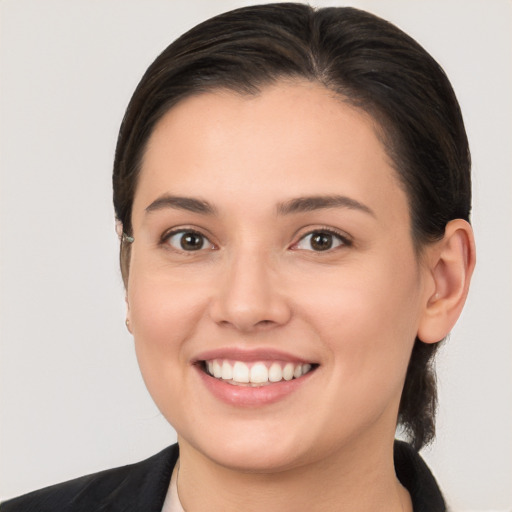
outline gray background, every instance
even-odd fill
[[[110,170],[117,132],[126,104],[143,71],[164,47],[187,28],[218,12],[255,2],[232,1],[94,0],[5,0],[0,3],[0,241],[0,333],[1,337],[0,370],[0,499],[79,475],[138,460],[174,441],[175,435],[150,400],[139,374],[131,340],[124,326],[124,294],[117,264],[117,246],[111,202]],[[512,2],[505,0],[377,0],[344,2],[376,13],[399,25],[428,49],[446,69],[462,105],[474,159],[474,223],[478,250],[478,265],[466,310],[439,358],[440,407],[437,442],[423,453],[436,474],[454,510],[512,510],[512,93]],[[315,5],[342,5],[338,2],[316,1]]]

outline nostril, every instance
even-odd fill
[[[267,330],[277,326],[286,324],[291,316],[291,309],[285,297],[271,295],[269,290],[260,290],[261,293],[255,293],[254,287],[243,287],[239,285],[222,290],[212,297],[209,308],[209,314],[212,320],[220,326],[225,327],[231,326],[241,331]]]

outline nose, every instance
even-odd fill
[[[273,327],[285,325],[291,317],[291,310],[290,305],[282,289],[282,284],[275,266],[270,265],[268,259],[265,255],[255,251],[249,254],[238,255],[230,260],[218,282],[214,297],[210,304],[210,316],[218,324],[224,326],[230,326],[242,332],[251,332],[269,329]]]

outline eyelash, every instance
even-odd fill
[[[179,229],[174,229],[163,234],[160,241],[160,244],[165,245],[170,245],[172,249],[176,250],[185,254],[199,252],[204,250],[204,244],[209,244],[211,249],[216,249],[217,247],[210,240],[206,235],[197,230],[189,228],[181,228]],[[187,250],[182,247],[181,248],[175,247],[170,243],[170,239],[175,236],[180,234],[183,235],[189,235],[187,234],[195,235],[202,238],[203,242],[202,247],[197,249]]]
[[[339,247],[349,247],[353,245],[352,240],[346,235],[327,227],[321,227],[307,232],[300,237],[298,241],[292,244],[289,248],[292,250],[303,250],[316,253],[331,252]],[[173,249],[186,254],[203,251],[205,249],[205,245],[209,244],[208,249],[213,250],[217,249],[217,246],[204,234],[197,230],[190,228],[182,228],[178,229],[174,229],[163,234],[159,244],[168,245]],[[298,248],[298,245],[308,237],[319,234],[326,234],[337,240],[340,243],[334,247],[328,247],[327,249],[319,250],[310,249],[312,250]],[[186,235],[188,234],[195,235],[201,238],[203,242],[201,247],[197,249],[186,250],[183,247],[179,248],[174,246],[170,243],[170,239],[177,235]]]
[[[331,228],[325,227],[320,227],[309,231],[302,235],[299,240],[290,247],[293,250],[308,250],[306,249],[300,249],[296,247],[308,237],[311,237],[316,234],[326,234],[336,239],[340,242],[337,246],[328,248],[324,250],[315,250],[311,249],[310,252],[319,253],[325,252],[326,253],[331,252],[339,248],[344,247],[349,247],[353,245],[353,241],[346,235]]]

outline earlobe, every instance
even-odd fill
[[[418,338],[425,343],[437,343],[447,336],[455,324],[464,306],[476,260],[474,238],[472,229],[468,222],[461,219],[456,219],[449,222],[446,227],[444,238],[430,247],[428,256],[430,275],[434,285],[434,291],[426,297],[424,309],[418,329]]]

